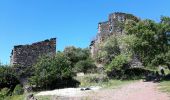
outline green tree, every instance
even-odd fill
[[[84,49],[80,48],[77,48],[73,46],[69,46],[71,47],[67,47],[65,48],[63,54],[64,52],[64,55],[68,57],[74,72],[76,73],[80,72],[84,72],[85,73],[90,72],[89,70],[91,69],[92,72],[92,69],[95,69],[96,67],[94,63],[94,62],[90,56],[90,52],[89,48],[82,48]]]
[[[115,56],[116,56],[120,54],[120,50],[117,40],[114,36],[109,37],[106,41],[105,41],[99,45],[98,44],[99,52],[98,50],[97,54],[96,58],[95,58],[97,62],[102,62],[104,64],[109,64]]]
[[[157,55],[154,57],[156,58],[151,61],[151,65],[154,66],[164,65],[168,66],[169,70],[170,68],[170,51],[169,51],[165,53],[162,53],[158,55]]]
[[[74,71],[79,72],[84,72],[85,73],[90,72],[94,72],[96,68],[96,65],[95,65],[93,60],[90,58],[89,58],[85,60],[82,60],[76,63],[74,69]]]
[[[63,54],[64,52],[64,56],[65,54],[69,59],[70,63],[71,61],[71,66],[74,67],[77,62],[81,60],[84,60],[90,57],[90,52],[88,48],[83,48],[85,49],[79,48],[77,48],[73,46],[69,46],[71,47],[67,47],[65,48]]]
[[[166,32],[168,32],[170,27],[167,23],[166,25],[167,19],[165,22],[164,20],[166,19],[162,19],[161,23],[157,23],[151,20],[146,20],[140,21],[137,23],[132,22],[134,21],[130,21],[126,23],[125,27],[127,34],[131,34],[135,35],[138,39],[138,42],[137,40],[134,46],[134,52],[140,56],[142,61],[146,66],[150,64],[153,59],[154,59],[156,55],[158,55],[162,53],[166,53],[168,50],[167,37]]]
[[[12,95],[12,91],[13,92],[16,85],[20,84],[18,77],[15,75],[17,75],[14,69],[11,67],[7,65],[0,65],[0,90],[4,88],[8,88],[9,90],[6,95]]]
[[[128,68],[129,66],[128,67],[129,62],[131,59],[131,57],[129,55],[121,54],[117,56],[113,59],[112,58],[112,62],[107,66],[106,67],[106,71],[111,72],[113,70],[124,70]]]
[[[135,53],[134,50],[135,47],[137,42],[139,41],[139,37],[138,39],[135,35],[131,34],[133,35],[121,35],[118,39],[119,49],[120,47],[121,54],[127,54],[131,55]]]
[[[52,57],[46,56],[41,57],[37,63],[35,64],[34,69],[34,74],[31,78],[30,80],[32,85],[33,84],[36,85],[38,87],[45,88],[43,87],[50,88],[55,88],[55,85],[58,81],[58,83],[62,83],[63,78],[64,79],[71,78],[72,76],[72,69],[70,64],[71,64],[68,58],[69,57],[66,57],[63,53],[59,52],[55,55],[57,56]]]

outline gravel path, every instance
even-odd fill
[[[111,89],[107,90],[103,90],[99,92],[99,91],[93,94],[89,94],[88,96],[90,99],[91,100],[170,100],[170,95],[169,95],[165,93],[160,92],[158,89],[157,83],[149,82],[138,81],[138,82],[133,83],[122,87],[122,88],[114,90]]]
[[[74,90],[71,91],[66,93],[67,95],[68,96],[61,95],[61,97],[55,96],[53,96],[52,100],[170,100],[170,95],[169,95],[165,93],[160,92],[158,89],[157,83],[149,82],[137,81],[139,82],[136,82],[126,85],[121,88],[117,89],[103,89],[95,91],[82,92],[80,93],[77,89],[77,92],[74,92]],[[73,92],[74,95],[69,95],[70,92]]]

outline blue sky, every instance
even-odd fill
[[[109,13],[116,12],[120,12],[131,13],[143,19],[149,18],[158,21],[161,15],[170,16],[170,5],[169,7],[170,1],[168,0],[0,0],[0,61],[4,64],[9,64],[9,57],[12,49],[14,45],[24,44],[28,44],[39,41],[47,39],[53,37],[57,37],[57,50],[63,50],[67,46],[73,45],[77,47],[88,47],[92,38],[96,35],[98,22],[107,20]]]

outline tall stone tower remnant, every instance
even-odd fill
[[[117,12],[109,14],[108,19],[108,21],[100,22],[98,24],[98,31],[95,39],[91,41],[90,48],[91,55],[94,59],[97,55],[97,53],[101,50],[98,47],[98,45],[102,43],[106,40],[111,36],[113,36],[117,38],[119,38],[119,36],[126,34],[124,31],[124,27],[125,23],[127,20],[131,20],[136,21],[136,22],[140,20],[139,18],[131,14],[124,13],[120,12]],[[136,56],[134,56],[132,62],[134,63],[130,65],[137,66],[135,65],[139,66],[138,65],[140,66],[141,64],[140,62]],[[138,63],[139,61],[139,64],[136,63]]]

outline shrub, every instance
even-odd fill
[[[145,75],[149,74],[147,73],[152,73],[152,71],[146,69],[138,68],[128,68],[130,69],[126,69],[124,73],[124,77],[122,78],[127,79],[140,79],[145,77]]]
[[[120,54],[120,50],[117,39],[113,36],[112,36],[108,38],[105,42],[98,45],[98,48],[99,50],[96,55],[95,59],[98,63],[109,64],[114,57]]]
[[[153,73],[153,71],[141,68],[129,68],[127,69],[123,70],[125,71],[119,70],[117,70],[115,69],[110,72],[107,73],[107,74],[109,78],[120,79],[140,79],[145,77],[145,75],[147,75],[149,73]]]
[[[119,54],[121,55],[116,56],[112,61],[106,68],[107,73],[108,72],[111,71],[115,69],[118,70],[122,70],[128,67],[129,67],[128,64],[130,60],[130,57],[129,56],[124,54]]]
[[[81,49],[83,48],[77,48],[73,46],[68,46],[70,47],[66,47],[63,52],[65,56],[67,56],[68,57],[70,62],[71,62],[71,66],[74,67],[76,63],[82,60],[85,60],[89,58],[90,56],[90,50],[87,48]]]
[[[55,57],[50,57],[46,56],[39,59],[39,60],[36,65],[35,63],[34,70],[35,70],[34,75],[30,78],[30,82],[32,85],[36,85],[38,87],[44,88],[48,88],[52,89],[57,87],[53,84],[60,83],[61,83],[62,86],[62,83],[63,79],[70,79],[72,76],[72,70],[70,65],[70,61],[68,59],[63,53],[59,52],[60,53],[57,53]]]
[[[113,71],[109,71],[108,70],[107,75],[110,79],[121,79],[121,78],[123,74],[124,73],[120,70],[114,69],[111,70]]]
[[[90,59],[82,60],[80,61],[75,64],[74,71],[76,72],[80,72],[89,73],[92,72],[90,73],[94,72],[95,68],[96,70],[96,67],[93,61],[91,60],[93,59],[88,58]]]
[[[7,66],[3,65],[0,65],[0,89],[7,88],[11,89],[10,90],[6,95],[12,95],[12,93],[14,89],[17,84],[21,84],[20,83],[17,76],[16,75],[14,68],[13,70],[12,67]]]
[[[9,92],[9,89],[7,88],[3,88],[2,90],[1,88],[0,95],[0,100],[2,100],[6,97],[8,92]]]
[[[13,93],[15,95],[22,95],[24,92],[24,90],[22,86],[21,85],[17,85],[14,90]]]

